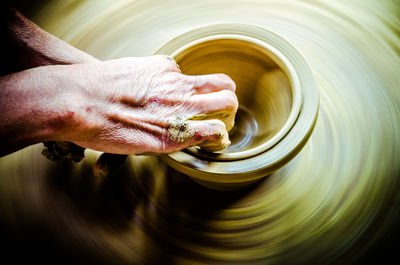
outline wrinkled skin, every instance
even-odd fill
[[[78,85],[82,98],[76,107],[79,118],[82,122],[79,126],[85,137],[74,141],[81,146],[110,153],[135,154],[148,152],[155,153],[169,153],[190,146],[212,142],[215,150],[222,149],[227,146],[229,142],[227,130],[232,128],[238,104],[235,92],[235,84],[228,76],[221,74],[197,76],[189,76],[181,74],[175,62],[164,55],[138,58],[127,58],[93,64],[74,66],[80,70],[72,71],[70,78],[74,80],[85,80],[83,84]],[[172,117],[178,117],[185,120],[185,128],[181,129],[182,134],[188,133],[183,141],[177,141],[171,134],[170,126]],[[229,113],[230,117],[223,122],[210,116],[207,120],[189,120],[195,115],[221,111]]]
[[[196,76],[189,76],[181,74],[175,62],[167,56],[157,56],[134,58],[126,58],[102,62],[46,32],[11,8],[1,9],[3,21],[1,31],[4,37],[4,43],[10,48],[1,64],[0,88],[0,155],[5,155],[32,144],[43,142],[73,142],[83,147],[111,153],[126,154],[151,153],[168,153],[193,145],[202,145],[211,151],[221,150],[229,144],[227,131],[231,129],[238,104],[235,94],[235,85],[231,79],[224,74]],[[173,120],[178,120],[182,122],[179,127]],[[214,119],[221,117],[222,112],[224,119]],[[68,153],[68,149],[61,153]]]

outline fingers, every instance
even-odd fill
[[[169,131],[169,138],[171,142],[170,145],[172,147],[172,151],[167,147],[167,152],[175,151],[187,147],[192,146],[199,145],[203,147],[208,151],[219,151],[224,149],[230,145],[229,137],[226,128],[225,124],[221,121],[216,119],[211,120],[197,121],[188,120],[186,121],[181,121],[178,119],[174,121],[171,121]]]
[[[69,160],[74,162],[78,162],[82,160],[84,157],[84,152],[85,148],[79,146],[71,142],[63,142],[59,141],[55,142],[53,141],[49,141],[51,142],[44,142],[44,147],[42,151],[43,155],[50,160],[54,161],[63,160]]]
[[[214,92],[222,90],[229,90],[233,92],[235,92],[236,88],[236,86],[233,80],[228,76],[224,74],[207,74],[209,75],[187,76],[192,79],[193,79],[193,83],[194,87],[195,88],[197,93],[201,94]]]
[[[235,93],[229,90],[221,90],[216,92],[204,94],[194,94],[191,98],[195,103],[196,108],[197,108],[203,113],[213,112],[218,111],[225,111],[236,112],[238,105],[238,101],[237,97]]]
[[[197,93],[206,93],[215,92],[221,90],[229,90],[235,92],[236,86],[233,80],[225,74],[219,73],[218,74],[196,75],[186,75],[187,78],[193,82],[193,86],[196,90]],[[151,57],[156,60],[158,64],[162,65],[165,70],[170,71],[182,73],[180,67],[176,62],[174,58],[168,55],[156,55]]]
[[[197,132],[193,139],[195,143],[191,145],[199,145],[204,149],[211,152],[219,151],[224,149],[229,146],[231,142],[230,143],[229,136],[225,124],[221,121],[217,119],[212,120],[198,121],[190,121],[192,127],[196,128]]]
[[[224,122],[227,129],[229,131],[231,130],[234,124],[234,120],[238,107],[238,100],[234,92],[227,90],[223,90],[215,92],[206,94],[198,94],[191,96],[194,100],[196,107],[201,111],[199,112],[205,114],[195,115],[192,119],[196,120],[218,119]]]

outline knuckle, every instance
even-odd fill
[[[196,90],[196,88],[195,83],[196,85],[195,79],[191,76],[183,74],[179,74],[180,78],[182,83],[191,90]]]
[[[176,62],[171,56],[165,55],[155,55],[157,61],[161,67],[167,70],[174,71],[178,71],[179,68]]]

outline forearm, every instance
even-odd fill
[[[3,43],[6,47],[6,60],[1,61],[1,75],[7,74],[35,67],[40,66],[56,64],[69,64],[94,62],[98,60],[84,52],[77,49],[65,42],[43,30],[30,21],[17,11],[11,8],[3,8],[1,12],[2,14],[1,33],[3,37]]]
[[[72,103],[67,99],[71,97],[72,92],[62,88],[62,82],[56,72],[48,67],[38,67],[31,69],[0,77],[0,156],[7,154],[29,145],[45,141],[60,141],[65,140],[65,137],[71,137],[69,133],[74,126],[73,121],[74,112],[72,110]]]
[[[6,47],[3,59],[0,63],[0,76],[17,72],[35,67],[56,64],[60,64],[64,65],[69,64],[98,62],[97,59],[76,48],[48,33],[30,21],[15,9],[8,7],[1,9],[0,23],[0,33],[3,37],[3,46]],[[71,143],[61,142],[45,142],[46,155],[48,158],[59,159],[59,155],[68,157],[71,152],[73,157],[83,157],[83,149]],[[35,131],[36,135],[30,135],[19,134],[20,139],[12,138],[16,141],[15,145],[10,142],[7,145],[16,146],[9,151],[34,143],[48,140],[43,130]],[[57,147],[57,150],[61,148],[63,152],[55,152],[52,147]],[[19,130],[23,130],[24,127],[20,127]],[[34,125],[29,123],[24,125]],[[33,121],[39,122],[38,119]]]

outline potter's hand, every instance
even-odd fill
[[[232,80],[225,75],[186,76],[180,73],[174,61],[164,56],[154,56],[138,58],[127,58],[110,61],[70,65],[58,65],[38,67],[0,77],[1,93],[1,124],[2,148],[10,149],[44,141],[70,141],[84,147],[111,153],[134,154],[147,152],[156,153],[169,153],[189,146],[205,144],[211,150],[217,150],[226,147],[229,143],[227,132],[233,125],[234,117],[238,104],[234,91],[235,86]]]
[[[233,125],[238,103],[235,93],[235,84],[228,76],[221,74],[197,76],[189,76],[181,74],[175,61],[165,56],[151,56],[153,57],[127,58],[91,64],[76,65],[64,70],[63,77],[68,79],[69,86],[75,87],[74,109],[76,124],[74,136],[70,140],[81,146],[110,153],[133,154],[148,152],[153,153],[169,153],[192,145],[203,145],[209,150],[214,151],[223,149],[229,145],[228,132]]]
[[[0,155],[4,155],[34,143],[45,141],[47,157],[55,159],[66,157],[78,161],[82,158],[83,150],[66,141],[74,141],[83,146],[106,151],[121,153],[156,152],[168,152],[199,143],[207,144],[209,150],[216,150],[227,145],[228,141],[226,131],[221,122],[205,122],[185,121],[195,114],[195,119],[217,117],[225,121],[228,130],[232,125],[237,102],[233,93],[225,90],[233,90],[234,85],[229,78],[222,76],[189,77],[178,73],[175,63],[164,57],[132,58],[101,63],[91,56],[71,46],[41,29],[12,8],[1,9],[0,29],[8,50],[0,65],[1,104],[0,131]],[[212,116],[197,115],[214,111]],[[48,66],[59,65],[80,64],[72,66]]]

